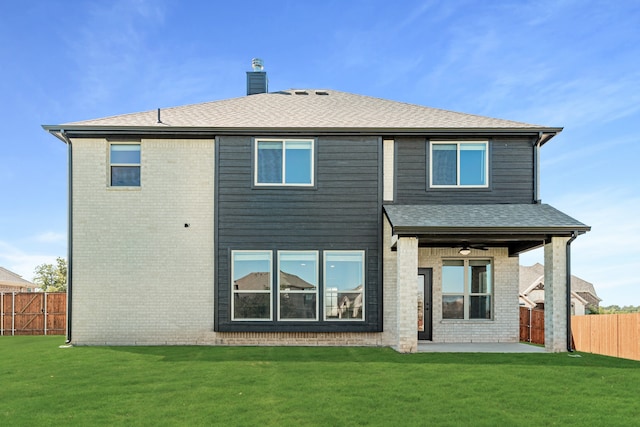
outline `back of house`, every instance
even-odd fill
[[[545,246],[545,281],[555,290],[545,305],[555,323],[549,325],[549,351],[562,351],[566,337],[566,309],[567,246],[590,227],[539,201],[539,150],[562,129],[453,112],[326,89],[296,89],[268,92],[266,74],[261,68],[247,73],[247,95],[231,99],[43,127],[66,143],[69,151],[69,308],[68,341],[77,345],[188,344],[221,345],[347,345],[391,346],[401,352],[416,352],[418,342],[518,342],[519,253]]]

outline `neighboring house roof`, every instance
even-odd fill
[[[8,287],[28,289],[29,288],[36,288],[35,284],[24,279],[19,275],[13,272],[2,267],[0,267],[0,287]]]
[[[314,285],[304,280],[296,275],[284,272],[280,272],[280,285],[281,289],[287,289],[308,290],[312,290],[316,288]]]
[[[520,274],[519,289],[521,295],[526,295],[534,289],[540,284],[544,284],[544,265],[537,263],[531,266],[520,266]],[[597,295],[593,284],[573,275],[571,277],[571,286],[572,294],[586,302],[596,304],[602,301]]]
[[[338,91],[311,89],[299,90],[291,89],[277,92],[265,93],[223,100],[103,118],[42,127],[55,134],[63,129],[67,132],[79,131],[134,130],[157,133],[196,130],[236,131],[254,132],[260,130],[276,130],[281,133],[303,129],[312,131],[323,130],[338,132],[370,131],[421,132],[428,130],[469,130],[477,134],[483,130],[495,132],[504,131],[524,131],[549,133],[542,143],[563,129],[449,111]]]
[[[524,266],[520,265],[519,280],[519,292],[522,294],[528,293],[539,284],[544,282],[544,267],[541,263],[537,263],[531,266]]]
[[[252,272],[234,281],[237,290],[261,290],[270,289],[271,285],[270,279],[271,273],[267,272]],[[295,275],[281,271],[280,276],[280,287],[299,290],[315,289],[315,286]]]

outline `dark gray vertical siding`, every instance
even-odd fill
[[[515,138],[497,137],[489,139],[489,168],[490,184],[488,189],[429,189],[428,184],[428,151],[426,138],[396,138],[396,170],[397,192],[396,204],[483,204],[506,203],[534,203],[533,150],[533,141],[528,138]]]
[[[382,299],[379,293],[379,253],[381,205],[380,139],[371,137],[318,137],[315,142],[316,158],[315,188],[257,188],[253,186],[252,147],[253,141],[251,137],[230,136],[218,138],[216,230],[217,236],[216,272],[217,280],[216,317],[218,330],[310,330],[340,330],[380,330],[379,305]],[[230,250],[366,250],[366,322],[277,322],[230,322],[230,270],[229,259]]]

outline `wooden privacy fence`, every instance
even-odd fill
[[[582,316],[572,316],[572,333],[576,350],[629,359],[640,360],[640,313],[627,314],[592,315]]]
[[[520,307],[520,342],[527,342],[544,345],[544,310],[536,309],[531,309],[524,307]]]
[[[66,328],[66,293],[38,293],[0,293],[0,335],[64,335]]]

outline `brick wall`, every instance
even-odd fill
[[[108,142],[103,139],[75,139],[73,143],[73,281],[72,342],[78,344],[135,344],[192,343],[213,329],[213,234],[214,144],[212,140],[141,140],[141,188],[109,188]]]
[[[457,248],[419,248],[419,268],[433,268],[433,342],[519,342],[519,311],[518,298],[519,264],[518,257],[509,257],[506,248],[491,248],[486,251],[478,250],[473,250],[467,258],[492,258],[494,268],[494,314],[492,320],[460,320],[442,319],[442,284],[441,275],[442,261],[443,257],[461,259]]]

